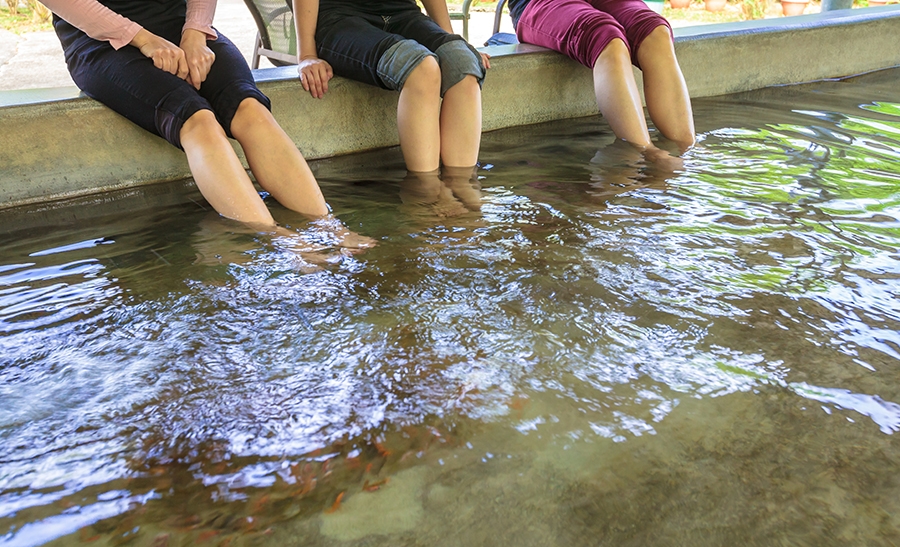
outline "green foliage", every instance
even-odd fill
[[[12,14],[6,6],[0,6],[0,27],[17,34],[29,32],[53,30],[50,21],[39,22],[36,18],[31,7],[18,7],[17,13]]]
[[[745,18],[749,20],[760,19],[764,18],[770,8],[771,0],[743,0],[742,5],[742,12]]]
[[[662,15],[670,21],[683,21],[699,23],[723,23],[734,22],[742,20],[742,15],[740,11],[736,9],[727,9],[717,12],[710,12],[705,10],[701,2],[686,9],[672,9],[668,4],[664,7]]]

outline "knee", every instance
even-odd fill
[[[403,90],[407,90],[422,95],[433,95],[439,98],[441,83],[441,70],[436,57],[429,56],[424,58],[412,71],[404,83]]]
[[[629,48],[623,40],[619,38],[614,38],[604,47],[595,63],[595,68],[599,65],[620,64],[624,63],[631,66],[631,56]]]
[[[464,94],[467,96],[479,97],[481,92],[481,87],[478,78],[473,75],[465,75],[462,79],[448,89],[447,91],[453,90],[454,94]]]
[[[225,137],[225,132],[212,111],[205,109],[201,109],[191,115],[183,125],[179,135],[182,143],[199,139],[207,140],[219,137]]]
[[[231,123],[231,133],[237,137],[249,129],[264,124],[274,123],[274,119],[268,109],[255,98],[246,98],[240,103]]]
[[[658,57],[670,55],[674,57],[674,45],[670,31],[667,26],[661,25],[655,28],[641,43],[638,49],[638,55],[641,57],[647,56]]]
[[[441,92],[442,96],[450,89],[455,87],[462,82],[466,82],[462,87],[470,89],[473,83],[479,88],[485,76],[485,68],[480,53],[463,40],[451,40],[437,48],[435,53],[438,57],[441,71]]]

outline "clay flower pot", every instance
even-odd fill
[[[809,0],[782,0],[781,3],[783,15],[786,16],[802,15],[805,9],[808,4]]]
[[[670,0],[670,5],[672,9],[684,9],[690,7],[691,0]]]
[[[726,4],[726,0],[705,0],[705,10],[712,12],[716,12],[720,11],[724,9]]]

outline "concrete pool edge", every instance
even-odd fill
[[[184,154],[71,88],[0,93],[0,209],[130,188],[187,178],[189,173]],[[830,12],[791,18],[691,27],[676,30],[676,49],[692,95],[697,98],[751,90],[762,87],[844,77],[900,65],[896,37],[900,27],[900,4],[884,7]],[[335,79],[327,97],[317,101],[302,91],[293,66],[255,71],[261,89],[272,98],[275,115],[309,160],[397,145],[395,123],[396,95],[343,79]],[[492,67],[484,86],[484,131],[596,114],[589,70],[557,54],[537,47],[519,45],[484,48],[493,55]]]

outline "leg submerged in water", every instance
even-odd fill
[[[327,222],[316,226],[336,238],[340,247],[362,249],[374,246],[375,241],[352,232],[330,216],[329,210],[311,170],[299,151],[268,110],[255,99],[249,98],[242,101],[232,123],[232,132],[243,148],[251,168],[261,187],[286,207],[309,217]],[[196,183],[202,194],[218,213],[227,218],[245,223],[257,230],[270,232],[283,237],[297,237],[296,233],[277,225],[213,113],[202,109],[188,119],[181,131],[181,141]]]
[[[643,151],[644,157],[652,163],[659,164],[662,168],[673,172],[681,168],[683,164],[680,159],[657,147],[651,140],[638,87],[633,72],[629,50],[622,40],[614,39],[604,49],[595,64],[593,72],[595,93],[599,109],[616,136]]]
[[[440,92],[441,72],[436,58],[429,56],[424,58],[411,72],[402,87],[398,104],[397,119],[401,150],[408,170],[415,172],[430,172],[438,169],[440,164],[441,144],[441,128],[440,124],[441,102]]]
[[[651,140],[638,87],[634,76],[628,47],[619,39],[614,39],[604,49],[594,66],[593,72],[595,92],[600,112],[608,122],[615,135],[644,151],[645,158],[665,170],[673,172],[683,168],[683,161],[658,147]],[[662,49],[667,42],[672,54],[667,61],[652,60],[643,71],[645,96],[652,119],[663,136],[675,142],[683,152],[694,142],[693,120],[686,86],[676,63],[673,71],[670,63],[674,61],[674,53],[668,28],[660,25],[641,45],[641,51],[646,51],[649,57],[656,48]]]
[[[445,165],[442,171],[442,179],[444,186],[448,188],[455,198],[461,202],[469,211],[478,212],[481,210],[481,187],[476,175],[477,168],[475,166],[469,167],[454,167]]]
[[[642,70],[644,94],[651,120],[663,136],[675,142],[684,151],[695,143],[695,133],[691,103],[686,83],[675,55],[674,45],[668,26],[659,26],[651,32],[638,48],[637,54]]]
[[[675,56],[671,32],[667,21],[654,12],[641,0],[529,0],[516,23],[517,34],[521,41],[538,45],[558,51],[592,69],[595,95],[599,109],[616,136],[649,153],[648,159],[665,159],[667,152],[659,151],[651,141],[639,88],[634,76],[634,65],[638,64],[643,72],[644,92],[650,116],[660,133],[684,150],[693,143],[694,133],[692,115],[686,86]]]
[[[223,216],[264,229],[269,229],[275,227],[275,222],[243,167],[224,131],[212,111],[200,110],[191,116],[184,124],[180,133],[181,144],[186,153],[190,168],[198,188],[204,197],[217,212]]]
[[[400,184],[400,196],[402,203],[413,212],[427,212],[427,216],[445,218],[460,216],[472,212],[478,212],[481,208],[481,187],[475,175],[475,167],[459,168],[445,166],[441,171],[419,172],[409,171]]]
[[[645,118],[639,90],[635,81],[628,46],[620,39],[616,38],[610,41],[608,45],[604,48],[594,64],[593,71],[593,78],[595,95],[599,109],[616,136],[640,148],[652,146]]]
[[[462,80],[448,89],[444,95],[441,107],[440,120],[441,144],[441,158],[444,165],[459,168],[469,168],[476,164],[480,147],[482,127],[482,111],[481,90],[477,77],[467,74]]]
[[[456,217],[468,212],[467,208],[456,198],[450,188],[442,180],[438,169],[432,171],[422,172],[409,171],[400,184],[400,197],[402,202],[411,212],[416,213],[420,216],[444,218]]]
[[[290,138],[279,125],[267,108],[254,99],[249,98],[242,101],[232,121],[231,129],[237,141],[241,144],[251,170],[260,186],[274,197],[283,206],[308,216],[319,217],[328,214],[329,210],[319,187],[307,163]]]

